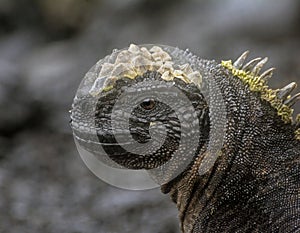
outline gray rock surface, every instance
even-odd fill
[[[133,0],[110,0],[94,1],[74,0],[66,1],[0,0],[0,232],[23,233],[53,232],[88,233],[136,233],[179,233],[176,206],[170,202],[169,197],[161,194],[159,189],[147,191],[127,191],[112,187],[95,177],[82,162],[76,150],[69,125],[69,110],[76,90],[86,71],[98,60],[115,48],[127,47],[130,42],[167,44],[189,49],[201,57],[220,60],[234,58],[248,49],[252,52],[250,56],[268,56],[270,60],[269,65],[277,68],[274,78],[270,82],[273,87],[279,87],[296,80],[300,85],[300,5],[298,0],[258,0],[248,1],[228,0],[224,1],[192,0],[185,1]],[[300,112],[299,104],[295,111]]]

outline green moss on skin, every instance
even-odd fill
[[[293,109],[283,103],[281,99],[277,97],[277,94],[278,90],[274,90],[268,87],[267,82],[259,77],[254,75],[250,72],[247,72],[243,70],[237,69],[234,67],[231,60],[227,61],[222,61],[221,64],[224,68],[228,69],[233,75],[241,79],[244,83],[248,85],[251,91],[255,92],[259,92],[261,94],[261,98],[267,101],[276,109],[278,114],[285,123],[292,123],[293,121],[292,115],[293,113]]]

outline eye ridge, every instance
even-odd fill
[[[148,99],[143,100],[143,102],[139,105],[145,110],[149,110],[147,111],[154,109],[156,105],[156,101],[153,99],[148,98]]]

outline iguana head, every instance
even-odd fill
[[[172,200],[176,202],[183,232],[227,232],[237,228],[237,223],[244,230],[252,230],[257,226],[263,226],[258,230],[275,229],[270,223],[270,219],[281,225],[272,214],[280,210],[289,219],[299,219],[285,207],[288,202],[292,211],[297,205],[299,182],[295,178],[299,172],[300,115],[294,121],[292,117],[292,107],[300,98],[300,94],[291,95],[297,84],[292,83],[281,89],[273,90],[267,86],[267,79],[272,76],[273,68],[259,74],[267,59],[254,59],[244,65],[248,52],[246,52],[234,62],[224,61],[220,64],[210,61],[201,60],[187,52],[167,46],[140,46],[132,45],[127,49],[117,50],[97,63],[85,76],[76,94],[71,111],[71,124],[77,145],[96,156],[106,164],[117,168],[136,169],[145,169],[158,184],[162,185],[162,191],[171,195]]]
[[[206,160],[202,161],[204,167],[202,174],[211,168],[223,145],[223,138],[229,140],[230,136],[235,137],[250,120],[256,121],[257,116],[267,114],[266,121],[276,118],[278,114],[285,124],[291,121],[292,110],[288,105],[292,105],[299,96],[287,97],[296,85],[292,84],[280,90],[272,90],[267,87],[265,79],[273,74],[272,68],[260,75],[259,71],[267,59],[257,63],[258,59],[254,59],[242,67],[249,52],[244,53],[233,65],[229,62],[223,62],[219,65],[212,61],[200,60],[189,52],[168,46],[145,45],[139,46],[130,44],[130,47],[122,50],[114,50],[112,54],[99,61],[87,74],[83,80],[74,99],[71,116],[74,135],[78,144],[111,166],[135,169],[152,169],[161,168],[182,171],[193,159],[206,142],[209,153]],[[265,103],[265,108],[260,109],[252,106],[258,106],[262,101],[267,101],[271,106]],[[226,134],[224,138],[224,128],[227,123]],[[235,131],[229,134],[230,128]],[[278,124],[274,119],[274,127]],[[229,124],[238,124],[235,127]],[[251,101],[246,99],[256,99]]]
[[[98,155],[99,159],[113,165],[109,162],[110,158],[115,165],[131,169],[155,169],[167,164],[171,167],[187,166],[208,138],[209,130],[208,104],[201,89],[203,85],[203,76],[207,71],[201,65],[195,56],[191,55],[189,52],[166,46],[153,46],[149,45],[141,46],[132,45],[128,48],[120,51],[115,51],[110,55],[98,62],[87,74],[80,86],[73,103],[71,116],[74,135],[78,143],[87,150]]]

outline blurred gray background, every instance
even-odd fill
[[[270,59],[268,66],[274,66],[278,69],[270,82],[272,87],[277,88],[294,81],[300,82],[300,0],[254,0],[250,1],[230,0],[160,0],[0,0],[0,232],[25,233],[49,232],[86,233],[179,233],[176,208],[166,195],[161,194],[159,189],[135,192],[118,189],[106,184],[93,175],[81,160],[76,150],[69,125],[69,110],[75,93],[80,82],[84,75],[93,64],[113,49],[126,47],[131,43],[156,43],[188,48],[200,57],[219,60],[235,58],[245,50],[251,50],[250,58],[267,55]],[[299,112],[299,104],[294,108]]]

